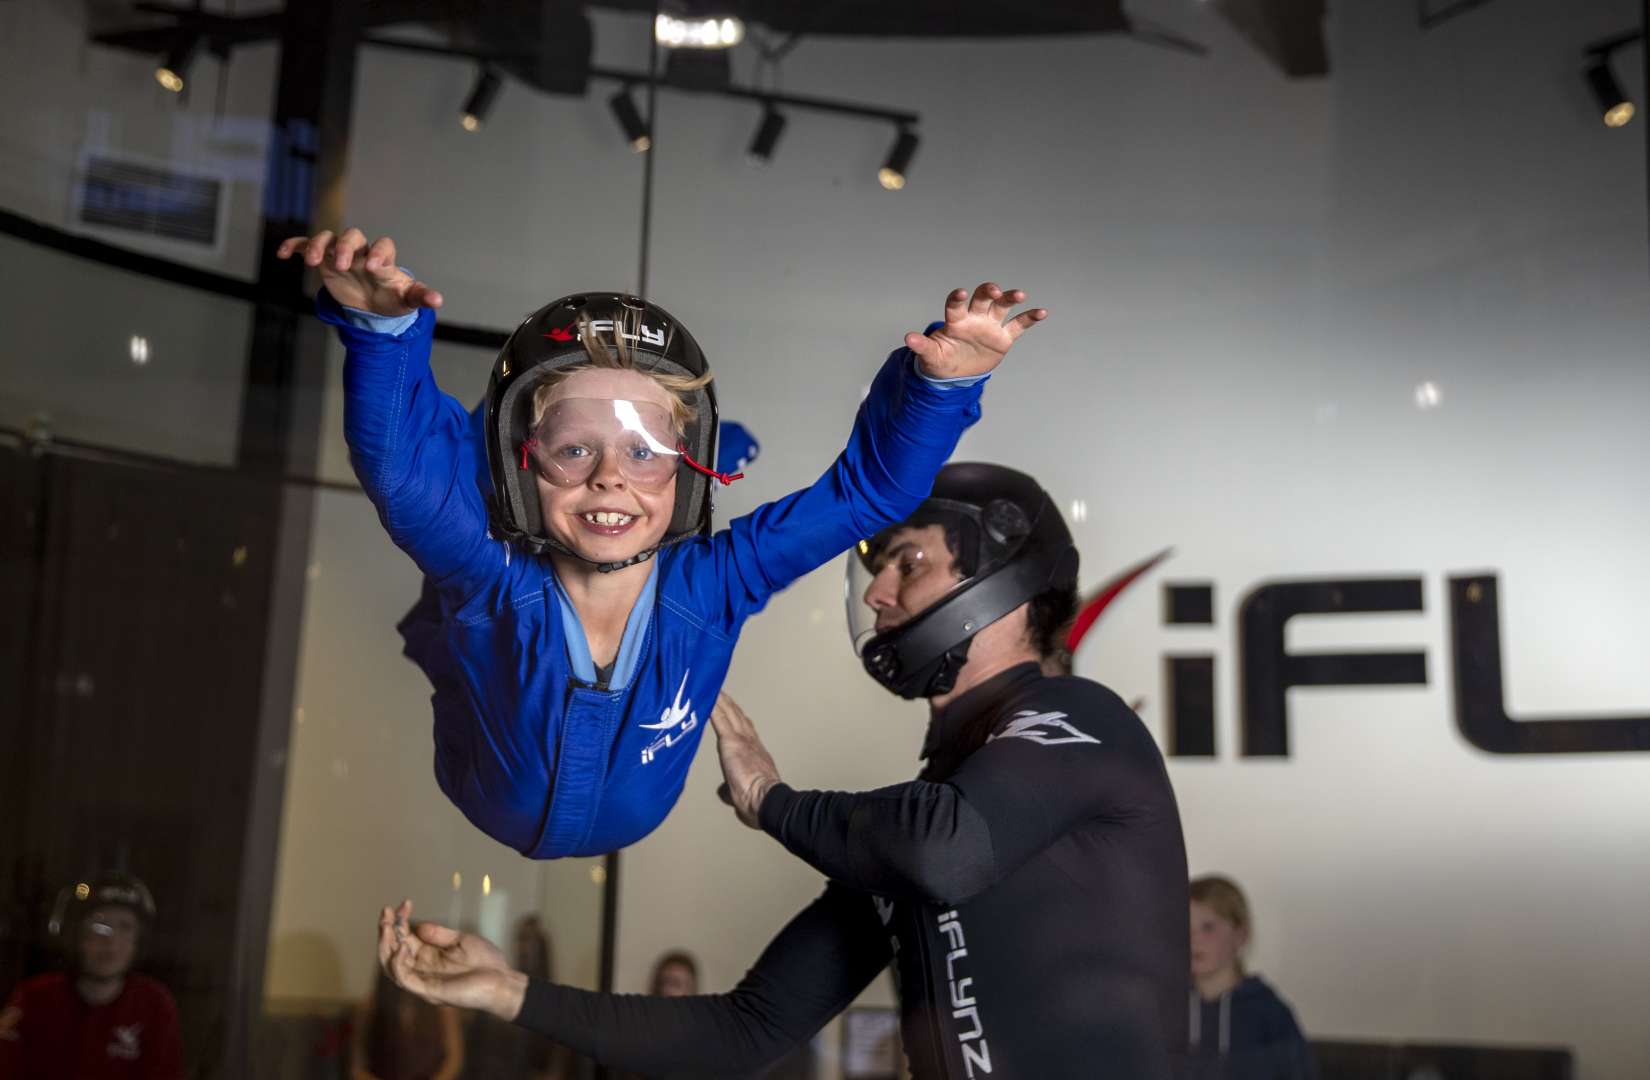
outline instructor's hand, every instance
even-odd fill
[[[988,374],[999,365],[1015,341],[1027,329],[1048,316],[1048,310],[1041,308],[1030,309],[1008,319],[1008,313],[1027,298],[1022,290],[1004,290],[994,283],[986,282],[978,286],[971,295],[960,288],[947,297],[944,314],[944,325],[929,335],[909,333],[904,342],[918,357],[923,373],[932,378],[956,378]]]
[[[760,828],[759,813],[763,799],[774,785],[780,782],[780,776],[772,758],[762,743],[752,722],[732,698],[721,692],[710,717],[717,736],[718,753],[725,781],[717,794],[734,809],[740,821],[751,828]]]
[[[284,260],[299,254],[307,266],[318,268],[328,291],[340,305],[387,316],[405,315],[422,307],[439,308],[444,300],[439,292],[397,267],[395,242],[386,236],[370,243],[360,229],[351,228],[336,236],[330,231],[323,231],[312,237],[296,236],[281,242],[276,257]]]
[[[527,976],[511,968],[502,953],[484,938],[431,923],[410,926],[411,900],[404,900],[398,908],[383,907],[379,921],[378,957],[382,968],[395,984],[430,1003],[482,1010],[512,1021],[520,1011],[527,986]]]

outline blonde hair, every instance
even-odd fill
[[[1208,907],[1218,916],[1247,934],[1252,933],[1252,920],[1247,898],[1239,886],[1229,878],[1221,875],[1208,875],[1191,880],[1189,886],[1190,900]],[[1244,972],[1243,961],[1240,957],[1235,960],[1237,971],[1241,976]]]
[[[553,372],[534,390],[531,413],[533,429],[539,424],[556,389],[572,375],[587,370],[630,370],[645,375],[669,393],[671,420],[674,432],[680,437],[696,413],[687,396],[711,383],[714,375],[708,370],[695,378],[670,372],[640,371],[636,366],[636,357],[631,345],[641,318],[640,311],[626,308],[621,321],[616,319],[611,342],[591,328],[589,315],[580,315],[580,339],[589,360]]]

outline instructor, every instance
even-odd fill
[[[866,670],[902,698],[928,698],[931,714],[919,780],[860,794],[794,790],[784,783],[747,717],[725,696],[713,716],[730,800],[744,823],[761,828],[831,879],[823,894],[782,929],[739,985],[728,994],[672,999],[593,993],[526,978],[483,939],[429,924],[408,930],[409,903],[380,915],[380,958],[397,982],[430,1000],[491,1011],[607,1064],[657,1075],[718,1075],[759,1068],[808,1038],[892,962],[897,972],[905,1050],[917,1080],[955,1080],[988,1076],[1149,1080],[1168,1076],[1185,1043],[1186,863],[1177,809],[1160,753],[1145,727],[1114,693],[1089,680],[1041,674],[1076,606],[1077,552],[1053,502],[1031,477],[1000,466],[958,463],[942,470],[931,495],[909,519],[862,543],[850,569],[862,607],[851,614]]]

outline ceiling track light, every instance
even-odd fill
[[[1607,54],[1599,54],[1594,56],[1585,73],[1585,77],[1601,112],[1602,120],[1607,127],[1616,128],[1625,126],[1635,115],[1635,105],[1624,91],[1610,69]]]
[[[655,21],[655,40],[662,46],[671,48],[728,49],[744,39],[744,23],[735,17],[682,19],[666,14],[659,14]]]
[[[181,93],[184,88],[189,69],[201,45],[201,38],[195,34],[189,34],[179,39],[177,44],[170,49],[155,70],[155,78],[163,88],[174,93]]]
[[[647,126],[644,122],[631,94],[631,87],[627,85],[609,98],[609,103],[625,137],[634,152],[640,153],[648,151],[651,146],[651,137]]]
[[[762,119],[748,148],[747,154],[752,162],[764,165],[770,163],[778,142],[787,123],[787,118],[770,102],[766,102],[764,106]]]
[[[476,81],[463,107],[460,123],[466,131],[475,132],[482,127],[502,86],[502,79],[496,71],[485,66],[478,70]]]
[[[908,169],[917,149],[919,140],[917,135],[913,130],[902,126],[890,151],[878,174],[878,178],[882,187],[891,191],[901,190],[905,186]]]

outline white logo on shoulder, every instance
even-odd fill
[[[137,1023],[123,1026],[115,1026],[112,1030],[113,1040],[107,1048],[108,1056],[128,1060],[136,1060],[142,1055],[139,1040],[143,1024]]]
[[[1060,712],[1037,713],[1030,710],[1022,710],[998,733],[991,736],[988,742],[998,739],[1015,738],[1025,739],[1041,745],[1050,746],[1084,743],[1099,745],[1101,740],[1083,732],[1067,721],[1067,714]]]
[[[650,763],[660,751],[675,745],[683,738],[698,727],[697,714],[691,710],[691,698],[684,704],[683,696],[690,671],[685,672],[673,704],[662,711],[659,723],[638,725],[643,729],[664,732],[641,751],[641,763],[645,765]]]

